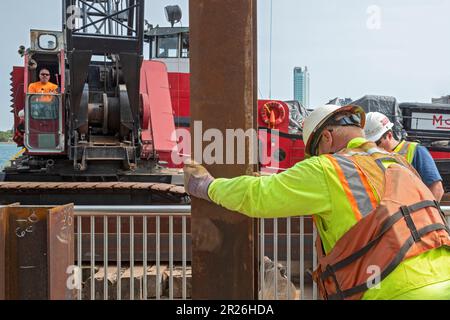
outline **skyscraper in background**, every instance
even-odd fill
[[[297,66],[294,70],[294,100],[300,101],[306,108],[310,108],[310,75],[307,67],[303,68]]]

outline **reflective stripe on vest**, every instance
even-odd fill
[[[410,142],[403,140],[394,150],[394,152],[399,154],[405,157],[407,161],[411,164],[413,161],[415,153],[415,151],[418,145],[419,144],[414,142]]]
[[[365,177],[360,170],[356,167],[354,163],[348,156],[336,154],[331,156],[327,156],[333,165],[338,175],[356,218],[358,221],[373,211],[377,203],[372,191]]]
[[[345,152],[345,155],[348,156],[360,155],[363,156],[370,156],[376,153],[382,153],[380,154],[390,155],[390,153],[386,151],[376,147],[377,148],[372,148],[368,150],[366,151],[368,152],[362,151],[353,151],[349,150]]]

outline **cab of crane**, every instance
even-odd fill
[[[151,28],[146,31],[145,37],[145,41],[149,43],[149,57],[151,60],[156,59],[187,59],[190,57],[189,34],[189,28],[183,27],[158,27],[154,28]]]
[[[24,112],[25,114],[25,125],[24,144],[30,154],[34,153],[39,154],[55,154],[64,153],[65,149],[64,140],[64,130],[65,132],[63,106],[65,89],[64,84],[65,62],[63,36],[61,32],[35,30],[31,30],[31,46],[25,57],[25,74],[26,96]]]
[[[63,86],[64,54],[64,49],[63,36],[61,32],[40,30],[31,30],[30,33],[31,45],[25,57],[25,61],[27,88],[33,83],[37,83],[43,81],[52,83],[58,86],[58,92],[63,91],[62,85]],[[41,79],[41,70],[46,68],[45,77]]]

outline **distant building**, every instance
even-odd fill
[[[310,75],[307,67],[303,68],[297,66],[294,70],[294,100],[300,101],[306,108],[310,108]]]
[[[440,98],[432,98],[432,103],[435,104],[450,104],[450,95],[446,95],[448,96],[444,96]]]

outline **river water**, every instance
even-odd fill
[[[0,143],[0,169],[4,169],[2,168],[6,165],[8,165],[8,161],[22,149],[17,147],[15,144],[12,144]]]

